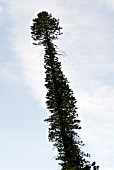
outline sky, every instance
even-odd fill
[[[43,120],[48,117],[49,113],[45,104],[45,98],[46,90],[44,86],[45,82],[44,66],[44,62],[43,58],[44,50],[42,46],[34,46],[32,43],[30,26],[32,25],[32,19],[34,19],[39,12],[46,11],[52,14],[55,18],[60,19],[60,24],[63,28],[63,33],[55,43],[58,45],[58,53],[62,54],[59,58],[62,63],[62,69],[68,80],[77,100],[78,113],[82,128],[78,133],[85,144],[85,147],[81,149],[91,154],[90,162],[95,160],[100,167],[100,170],[113,170],[114,166],[113,162],[114,156],[114,101],[114,22],[114,0],[51,0],[9,0],[0,0],[0,85],[0,170],[35,170],[39,169],[44,170],[59,170],[60,168],[57,161],[54,160],[57,153],[52,144],[48,140],[48,125]]]

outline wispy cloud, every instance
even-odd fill
[[[11,63],[9,64],[10,63],[6,64],[3,66],[4,65],[0,66],[0,78],[2,78],[2,80],[11,81],[15,82],[20,81],[21,81],[20,76],[17,71],[17,68],[13,65]]]
[[[93,154],[99,163],[99,160],[104,161],[106,161],[108,156],[108,159],[110,159],[110,161],[107,161],[107,164],[101,166],[101,169],[106,168],[108,169],[111,165],[113,155],[114,151],[113,147],[113,143],[112,139],[114,138],[114,135],[112,131],[113,127],[114,117],[114,108],[113,104],[114,98],[114,88],[111,88],[113,87],[106,85],[100,84],[96,86],[91,90],[87,92],[83,91],[84,92],[80,91],[77,98],[78,100],[78,104],[80,116],[82,121],[82,131],[81,131],[84,141],[86,141],[87,147],[92,148],[92,156]]]
[[[114,1],[112,0],[103,0],[105,1],[102,0],[102,2],[108,5],[110,9],[114,10]]]
[[[0,7],[0,25],[3,20],[2,19],[2,18],[4,10],[3,6],[1,4]]]
[[[3,12],[3,8],[4,7],[0,6],[0,16]]]

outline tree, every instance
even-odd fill
[[[45,121],[49,123],[49,136],[48,134],[49,141],[53,142],[54,147],[56,147],[58,151],[58,156],[55,158],[61,162],[58,163],[62,166],[62,170],[90,170],[91,166],[89,162],[84,157],[89,156],[89,154],[85,154],[82,150],[81,152],[81,147],[84,145],[79,136],[77,131],[82,128],[80,126],[80,121],[78,118],[76,103],[77,102],[74,96],[73,97],[73,92],[69,86],[69,83],[67,79],[63,73],[61,67],[61,63],[58,58],[57,46],[53,44],[53,40],[54,40],[58,39],[58,35],[62,35],[61,30],[62,29],[59,25],[59,20],[53,18],[51,14],[49,14],[45,11],[44,11],[37,14],[37,18],[33,19],[33,24],[31,27],[32,32],[31,32],[33,40],[35,41],[34,45],[43,45],[45,50],[44,61],[45,65],[44,65],[46,72],[45,85],[48,90],[47,94],[46,95],[46,101],[47,107],[51,113],[51,114]]]

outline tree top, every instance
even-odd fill
[[[52,15],[45,11],[43,11],[37,14],[37,18],[33,19],[33,25],[31,27],[32,32],[31,32],[33,40],[37,42],[33,44],[37,45],[41,45],[41,44],[45,45],[45,41],[47,38],[51,41],[57,39],[58,39],[58,35],[59,35],[63,34],[61,32],[62,27],[59,26],[59,19],[53,18]]]

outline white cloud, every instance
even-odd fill
[[[4,10],[2,5],[0,5],[0,16],[2,14]]]
[[[113,104],[114,98],[114,91],[113,87],[112,87],[108,85],[99,84],[99,85],[93,87],[92,90],[88,91],[89,92],[80,91],[78,95],[79,103],[79,108],[80,112],[83,112],[83,117],[84,115],[85,119],[88,114],[90,119],[90,117],[93,118],[88,121],[94,121],[95,117],[96,117],[97,123],[102,122],[106,123],[111,122],[114,118],[114,108]]]
[[[2,67],[1,65],[0,70],[0,77],[4,79],[14,81],[18,81],[19,79],[19,78],[13,71],[13,69],[11,72],[11,68],[6,67],[8,66]]]
[[[0,5],[0,25],[3,21],[2,19],[4,10],[3,6]]]
[[[105,0],[105,2],[110,8],[114,10],[114,0]]]
[[[82,121],[82,133],[81,131],[82,137],[87,145],[87,147],[91,148],[92,155],[94,155],[97,160],[102,160],[100,161],[107,160],[107,156],[111,158],[109,159],[112,159],[114,151],[113,141],[114,135],[112,132],[112,129],[114,129],[114,124],[113,126],[114,118],[114,107],[113,103],[114,99],[114,89],[110,86],[105,85],[105,86],[102,84],[100,84],[93,88],[93,91],[87,92],[80,91],[78,94],[78,107],[79,107],[78,111]],[[107,170],[109,166],[111,166],[110,162],[107,162]],[[102,170],[103,166],[103,164],[101,167]]]
[[[109,8],[113,10],[114,10],[114,0],[99,0],[100,2],[105,4],[108,5]]]

